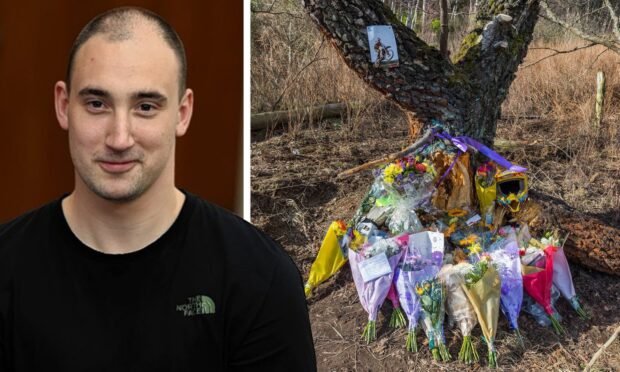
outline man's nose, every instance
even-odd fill
[[[135,142],[133,134],[130,115],[123,112],[116,112],[107,132],[105,144],[110,148],[116,151],[123,151],[133,146]]]

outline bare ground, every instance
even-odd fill
[[[251,149],[252,221],[281,243],[293,258],[305,279],[329,224],[333,219],[350,219],[372,180],[368,171],[341,181],[335,179],[337,173],[399,149],[408,143],[406,124],[397,112],[388,122],[363,125],[357,128],[344,128],[340,122],[324,123],[321,127],[276,135],[266,140],[255,134]],[[349,268],[346,264],[339,273],[318,288],[308,302],[319,371],[358,371],[475,370],[487,369],[486,353],[480,340],[481,332],[477,327],[473,333],[481,358],[480,365],[466,366],[456,361],[448,363],[435,363],[426,347],[425,335],[418,331],[419,352],[415,354],[405,352],[405,331],[387,329],[388,306],[384,306],[377,322],[377,341],[367,346],[360,338],[367,317],[359,302]],[[539,327],[526,313],[520,317],[520,327],[525,340],[525,349],[520,349],[501,314],[497,336],[499,370],[581,370],[620,324],[620,278],[589,270],[572,263],[573,276],[577,292],[591,311],[592,319],[581,321],[563,298],[557,302],[568,334],[558,338],[551,329]],[[523,123],[502,123],[498,129],[498,137],[521,141],[525,144],[503,155],[530,168],[531,187],[540,192],[560,199],[580,210],[596,216],[615,226],[620,225],[617,204],[620,170],[617,160],[601,153],[587,166],[575,163],[571,156],[574,144],[567,137],[549,136],[542,121],[531,121]],[[594,370],[620,371],[620,340],[616,340],[595,364]],[[453,360],[458,354],[462,340],[455,329],[446,329],[446,338]],[[579,143],[589,143],[587,137]]]

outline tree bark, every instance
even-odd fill
[[[474,30],[466,36],[453,64],[435,48],[428,45],[398,20],[390,10],[377,0],[305,0],[304,5],[309,14],[349,66],[370,86],[382,92],[406,111],[411,112],[426,128],[434,118],[443,121],[454,135],[465,134],[492,145],[501,105],[515,76],[515,72],[526,54],[538,13],[538,0],[501,0],[480,2]],[[397,68],[389,69],[374,66],[371,62],[366,30],[367,25],[390,25],[394,28],[400,64]]]
[[[448,47],[448,43],[449,29],[448,25],[449,21],[448,10],[448,0],[440,0],[440,20],[441,24],[439,43],[441,55],[449,59]]]

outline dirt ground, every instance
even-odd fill
[[[335,179],[339,172],[400,149],[408,143],[407,127],[400,115],[396,114],[390,122],[349,130],[337,122],[324,124],[319,128],[274,135],[265,140],[260,133],[254,135],[251,151],[252,222],[282,244],[295,261],[305,280],[329,224],[336,219],[350,219],[372,181],[370,172],[363,172],[342,181]],[[317,288],[308,302],[319,371],[372,371],[487,370],[486,352],[480,340],[481,333],[478,326],[473,334],[481,359],[480,365],[467,366],[455,360],[462,345],[458,330],[446,328],[446,339],[453,361],[449,363],[433,362],[422,331],[418,331],[417,339],[420,350],[417,354],[405,352],[405,331],[388,329],[389,306],[384,305],[377,321],[377,341],[367,346],[360,338],[367,317],[359,302],[349,267],[345,265],[340,272]],[[519,347],[513,334],[509,332],[507,322],[501,314],[497,334],[498,370],[530,371],[545,370],[580,371],[620,324],[620,278],[589,270],[571,263],[576,291],[593,315],[587,322],[580,319],[565,300],[560,299],[557,305],[567,332],[565,336],[556,336],[551,329],[540,327],[528,314],[522,314],[519,320],[525,343],[524,349]],[[575,165],[571,163],[568,145],[556,138],[551,145],[544,141],[544,125],[535,121],[516,125],[500,122],[497,137],[521,141],[526,144],[510,151],[500,151],[506,157],[530,168],[531,187],[539,192],[559,198],[583,211],[604,218],[610,225],[619,226],[618,210],[609,210],[603,200],[611,188],[617,188],[620,169],[608,164],[592,165],[582,177],[588,181],[595,173],[596,182],[579,186],[564,181],[569,173],[575,174]],[[597,361],[593,370],[620,371],[620,339],[617,339]]]

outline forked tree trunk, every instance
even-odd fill
[[[302,0],[304,7],[347,64],[370,86],[386,95],[407,113],[412,136],[416,136],[435,119],[442,120],[453,135],[464,134],[490,145],[494,139],[501,106],[515,77],[515,73],[527,52],[539,11],[539,0],[487,0],[473,1],[477,12],[473,29],[463,40],[460,50],[451,61],[434,48],[428,45],[397,19],[387,6],[376,0]],[[574,211],[561,211],[551,205],[546,208],[549,216],[555,216],[554,224],[571,232],[566,247],[566,255],[586,266],[620,276],[620,229],[606,225]],[[371,25],[392,25],[395,35],[400,65],[391,69],[376,67],[371,63],[366,27]],[[422,0],[422,28],[424,24],[426,1]],[[538,196],[534,199],[545,203],[548,198]]]
[[[515,72],[526,54],[538,13],[538,0],[511,1],[507,0],[483,1],[479,7],[476,27],[466,36],[453,64],[436,49],[426,44],[410,29],[398,21],[388,7],[376,0],[304,0],[304,6],[321,30],[337,49],[344,60],[367,83],[394,101],[404,110],[412,113],[424,126],[429,125],[432,119],[439,119],[445,123],[453,134],[465,134],[491,145],[494,138],[501,105],[515,76]],[[370,62],[370,52],[366,29],[369,25],[391,25],[394,29],[400,63],[399,67],[392,69],[377,68]]]

